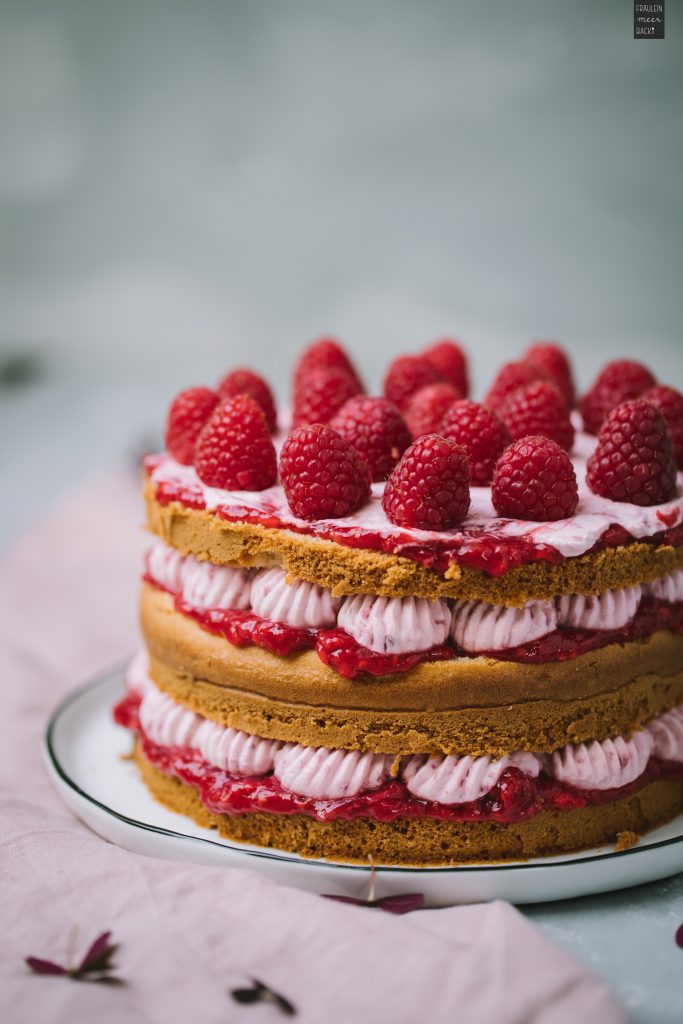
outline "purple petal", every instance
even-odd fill
[[[26,957],[25,961],[32,971],[38,974],[47,975],[65,975],[67,972],[65,968],[51,961],[33,957]]]
[[[395,914],[402,914],[423,908],[425,903],[425,898],[423,894],[419,893],[408,893],[404,894],[390,896],[379,899],[373,902],[377,907],[387,912]]]
[[[77,970],[77,973],[82,971],[102,954],[106,948],[112,931],[107,931],[96,938],[86,953],[80,965]]]
[[[675,941],[678,947],[683,949],[683,924],[681,924],[677,930],[675,934]]]
[[[321,894],[323,898],[344,903],[362,906],[367,906],[369,905],[367,900],[340,895],[332,894]]]

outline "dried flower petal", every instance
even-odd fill
[[[231,990],[231,997],[237,1002],[243,1004],[250,1004],[260,1001],[263,997],[261,992],[258,988],[254,987],[252,988],[246,988]]]
[[[286,998],[272,989],[267,985],[256,978],[252,978],[253,987],[231,990],[230,994],[235,1001],[241,1004],[251,1004],[259,1002],[271,1002],[279,1008],[285,1015],[292,1016],[297,1012],[293,1004]]]
[[[34,973],[46,975],[58,975],[65,976],[77,981],[84,981],[112,985],[124,985],[126,982],[110,973],[114,968],[112,960],[118,948],[116,944],[108,943],[112,932],[108,931],[98,936],[91,945],[82,960],[79,966],[63,966],[41,958],[27,957],[25,961]]]
[[[78,969],[79,973],[91,967],[107,950],[107,946],[111,931],[103,932],[98,938],[96,938],[84,956]],[[109,947],[114,950],[117,947]]]
[[[408,893],[385,897],[375,901],[375,905],[381,909],[394,914],[401,914],[408,913],[415,910],[423,909],[425,904],[425,898],[423,893]]]
[[[332,894],[322,894],[323,897],[334,901],[383,910],[395,914],[401,914],[424,908],[425,901],[424,893],[407,893],[375,899],[364,899]]]
[[[362,906],[366,907],[374,904],[366,899],[365,899],[333,894],[321,894],[323,898],[338,902]]]
[[[67,974],[67,970],[61,966],[48,960],[34,957],[28,957],[24,959],[26,963],[34,973],[45,975],[63,975]]]

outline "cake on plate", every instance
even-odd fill
[[[499,370],[482,403],[468,398],[468,366],[460,344],[445,339],[417,355],[400,356],[388,367],[382,397],[368,397],[356,368],[338,342],[324,338],[306,350],[295,369],[292,415],[278,417],[271,388],[253,369],[233,369],[216,388],[194,387],[179,393],[168,411],[165,451],[144,459],[144,491],[150,540],[143,571],[140,617],[145,648],[128,669],[126,694],[115,710],[116,721],[132,730],[140,776],[159,802],[232,840],[338,861],[436,865],[520,859],[614,843],[624,846],[683,811],[683,397],[638,362],[610,362],[577,405],[569,359],[556,343],[542,342]]]

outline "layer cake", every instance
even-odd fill
[[[464,433],[448,444],[466,468],[467,508],[459,521],[441,530],[412,525],[386,501],[413,457],[423,467],[446,435],[442,408],[435,428],[421,434],[414,423],[439,406],[423,381],[393,414],[414,427],[393,455],[389,481],[375,479],[337,516],[300,515],[287,456],[294,440],[308,439],[312,467],[344,412],[361,385],[329,362],[327,341],[309,349],[297,369],[293,430],[277,432],[265,399],[245,370],[233,388],[220,386],[213,402],[205,396],[169,420],[167,451],[144,459],[144,488],[150,541],[143,569],[141,621],[145,647],[127,673],[127,694],[115,710],[116,720],[133,731],[140,774],[158,801],[231,839],[339,861],[431,865],[527,858],[630,840],[683,810],[683,473],[656,504],[605,496],[588,483],[606,436],[588,434],[565,394],[576,496],[572,513],[548,519],[501,515],[502,464],[529,439],[541,447],[551,433],[519,432],[510,395],[533,424],[533,380],[551,381],[547,372],[511,389],[500,405],[504,445],[492,467],[493,483],[482,482]],[[242,450],[262,471],[255,487],[242,487]],[[238,451],[229,446],[247,416],[257,425]],[[674,459],[675,423],[667,424],[665,456]],[[461,482],[449,483],[448,469],[439,478],[450,502]],[[275,479],[264,435],[281,462]],[[462,381],[450,400],[465,406]],[[626,394],[630,414],[642,399]]]

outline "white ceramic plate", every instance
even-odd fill
[[[122,758],[131,750],[131,734],[113,722],[110,710],[123,693],[123,673],[119,670],[85,686],[68,696],[53,713],[43,742],[48,770],[63,800],[75,814],[99,835],[132,851],[157,857],[260,870],[275,881],[318,893],[334,893],[364,898],[368,893],[369,868],[303,858],[285,852],[232,843],[157,804],[139,778],[135,764]],[[648,834],[637,847],[617,853],[608,846],[573,855],[497,865],[432,868],[377,867],[377,896],[382,896],[421,891],[430,907],[502,898],[518,904],[569,898],[624,888],[670,876],[683,870],[683,813],[673,822]]]

